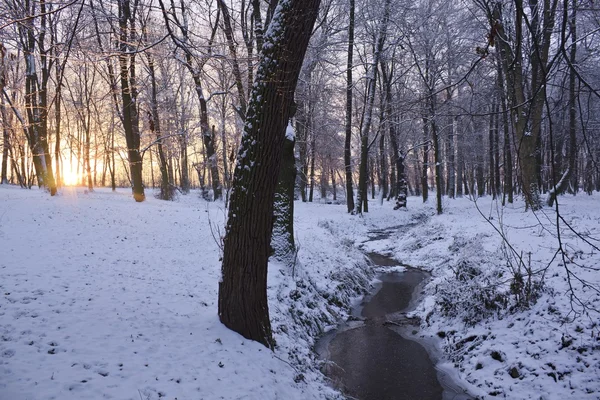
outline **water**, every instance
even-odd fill
[[[406,312],[413,309],[423,286],[429,278],[429,274],[421,270],[410,268],[403,272],[385,273],[378,277],[381,282],[374,293],[366,297],[353,311],[351,320],[340,325],[337,330],[326,335],[317,343],[317,352],[328,361],[324,372],[332,381],[334,385],[350,398],[364,400],[388,400],[405,399],[409,400],[472,399],[460,390],[448,377],[436,369],[426,348],[418,342],[410,339],[418,328],[418,322],[406,317]],[[371,253],[370,257],[378,266],[398,266],[398,262],[382,255]]]

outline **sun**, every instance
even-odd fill
[[[69,161],[64,161],[62,167],[62,181],[64,185],[69,186],[73,186],[77,185],[80,181],[80,176],[74,171],[73,167]]]

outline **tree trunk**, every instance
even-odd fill
[[[494,131],[496,124],[495,120],[496,115],[495,113],[496,107],[495,100],[492,100],[490,118],[489,122],[488,137],[488,143],[489,175],[488,194],[492,196],[492,199],[496,199],[496,178],[494,166],[495,165],[494,158],[495,151],[494,146],[494,139],[496,135]]]
[[[434,149],[435,177],[436,191],[436,206],[437,214],[442,214],[442,196],[443,192],[442,181],[442,172],[440,152],[440,146],[437,129],[437,124],[435,120],[435,111],[435,99],[432,92],[430,95],[429,99],[430,113],[430,118],[433,147]]]
[[[513,167],[510,132],[509,117],[507,106],[506,90],[505,81],[503,75],[503,70],[500,58],[497,63],[498,83],[500,94],[500,102],[503,121],[503,126],[504,144],[503,148],[504,158],[503,157],[504,167],[503,169],[504,173],[503,204],[505,204],[505,198],[507,199],[508,203],[513,204]]]
[[[242,122],[244,120],[246,111],[246,97],[239,65],[231,21],[228,7],[223,0],[217,0],[218,6],[223,16],[223,29],[226,37],[231,59],[232,69],[238,94],[239,108],[235,108]]]
[[[382,129],[380,135],[379,149],[380,167],[380,181],[379,181],[381,196],[381,203],[387,197],[388,193],[388,173],[387,158],[387,154],[385,150],[385,129]],[[388,114],[386,118],[388,119],[387,124],[391,124],[391,115]]]
[[[335,172],[333,168],[332,167],[330,171],[331,175],[332,184],[333,198],[334,203],[337,199],[337,188]]]
[[[349,213],[353,212],[355,206],[354,201],[351,155],[352,123],[352,114],[353,76],[352,72],[353,66],[354,28],[355,18],[355,0],[350,0],[350,10],[348,30],[348,44],[347,67],[346,74],[347,78],[346,87],[346,108],[345,131],[344,159],[345,165],[346,189],[346,197],[347,209]]]
[[[163,142],[158,109],[158,100],[157,95],[158,91],[155,71],[154,60],[151,54],[147,52],[148,68],[151,84],[151,111],[148,115],[149,126],[155,137],[159,159],[159,169],[161,174],[160,189],[160,199],[169,201],[174,199],[174,192],[172,179],[170,179],[168,172],[168,165],[163,148]]]
[[[477,141],[481,144],[481,148],[477,152],[476,159],[475,174],[475,178],[477,189],[477,197],[483,197],[485,194],[485,187],[484,164],[484,138],[483,134],[480,129],[477,135]],[[470,191],[474,193],[472,184]]]
[[[289,0],[278,4],[269,30],[266,35],[247,113],[246,120],[235,171],[225,236],[222,270],[222,279],[219,285],[218,309],[221,322],[248,339],[255,340],[269,347],[274,347],[269,317],[267,297],[267,268],[273,224],[273,205],[278,176],[283,149],[286,127],[292,110],[293,96],[304,56],[319,7],[320,0]]]
[[[61,118],[62,94],[61,96],[62,85],[57,85],[56,89],[55,100],[55,147],[54,151],[55,161],[55,169],[56,183],[57,187],[62,187],[61,166]],[[61,72],[60,67],[56,66],[56,79],[58,83],[61,79]]]
[[[8,180],[7,176],[9,149],[10,145],[9,136],[10,130],[7,119],[7,114],[5,108],[3,98],[0,102],[0,110],[2,119],[3,141],[2,158],[2,162],[0,180],[0,184],[8,184]],[[0,80],[2,80],[2,76],[0,74]]]
[[[293,223],[294,197],[294,191],[296,175],[296,170],[294,152],[294,140],[293,135],[287,135],[284,143],[282,157],[274,203],[274,214],[275,218],[271,242],[274,257],[279,261],[284,263],[289,266],[294,264],[296,250],[294,238]]]
[[[390,13],[391,0],[386,0],[384,5],[383,18],[379,26],[372,63],[367,74],[367,98],[365,104],[365,114],[361,134],[361,161],[359,169],[359,179],[357,195],[357,201],[355,207],[355,214],[362,214],[363,210],[363,203],[366,204],[367,200],[367,180],[368,147],[369,133],[371,128],[376,89],[377,73],[385,40]]]
[[[304,102],[300,102],[297,106],[296,121],[296,131],[298,143],[299,161],[299,169],[300,173],[299,184],[299,189],[302,202],[307,202],[308,170],[308,149],[307,120]]]
[[[496,198],[500,195],[501,191],[500,165],[500,151],[499,147],[500,143],[499,134],[500,105],[497,98],[494,110],[495,119],[494,128],[494,161],[493,165],[494,175],[494,198]]]
[[[309,194],[308,201],[313,203],[313,197],[315,181],[315,137],[314,133],[315,132],[310,132],[311,139],[310,148],[310,179]],[[312,131],[312,128],[310,124],[308,128]],[[313,122],[311,121],[309,124]]]
[[[119,0],[119,52],[120,77],[121,85],[121,94],[123,106],[123,122],[128,152],[128,157],[134,201],[141,202],[145,200],[144,189],[142,179],[142,158],[140,152],[140,142],[139,121],[137,107],[137,96],[135,66],[135,52],[130,52],[129,45],[136,42],[135,17],[132,15],[129,0]]]
[[[570,183],[572,183],[572,176],[576,175],[577,157],[577,143],[576,130],[577,120],[576,111],[577,107],[576,80],[575,70],[571,69],[569,75],[569,127],[568,164],[559,181],[555,181],[555,172],[553,169],[553,178],[552,182],[553,186],[549,193],[547,200],[548,206],[552,207],[557,196],[565,192],[568,188]],[[570,50],[570,64],[576,65],[577,45],[576,16],[576,2],[573,0],[573,8],[569,23],[569,27],[571,39]],[[565,16],[566,17],[567,10],[564,10]]]
[[[0,177],[0,184],[8,184],[7,172],[9,148],[9,128],[5,108],[3,95],[6,76],[4,63],[6,50],[3,44],[0,42],[0,110],[2,119],[3,141],[2,161]]]
[[[421,177],[422,195],[423,203],[427,202],[428,198],[428,192],[429,188],[428,183],[429,152],[429,125],[428,118],[423,117],[423,137],[424,141],[423,148],[423,157]]]
[[[446,192],[449,198],[455,198],[455,186],[456,188],[455,179],[455,117],[448,118],[448,123],[450,132],[447,140],[448,144],[447,181],[447,188]]]

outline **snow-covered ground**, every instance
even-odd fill
[[[371,209],[364,219],[368,229],[400,225],[390,239],[363,243],[363,249],[391,255],[403,263],[432,271],[433,278],[426,288],[426,298],[414,314],[421,318],[421,336],[431,339],[445,359],[438,366],[465,381],[471,394],[485,398],[532,399],[600,399],[600,240],[600,219],[599,196],[561,196],[559,232],[556,227],[556,212],[548,207],[537,213],[526,212],[522,201],[503,207],[491,198],[444,200],[444,215],[437,216],[433,204],[424,204],[417,198],[410,198],[408,211],[400,211],[400,218],[393,217],[389,204]],[[533,271],[531,285],[538,300],[529,308],[517,305],[517,293],[523,294],[528,281],[527,267]],[[523,275],[522,289],[513,279],[515,270]],[[558,231],[566,258],[556,251],[559,245]],[[518,257],[523,260],[520,271]],[[535,285],[542,277],[543,285]]]
[[[536,270],[547,267],[539,299],[529,310],[514,309],[515,297],[510,291],[511,276],[500,236],[467,198],[445,201],[445,215],[437,216],[432,205],[410,197],[408,211],[393,211],[390,203],[369,206],[372,211],[362,217],[347,215],[344,205],[296,203],[295,229],[300,250],[294,268],[271,263],[269,274],[270,313],[277,346],[275,353],[224,328],[217,319],[217,285],[220,273],[219,238],[223,233],[224,214],[221,203],[207,203],[194,193],[169,203],[151,198],[137,205],[126,190],[99,190],[89,193],[80,188],[66,188],[54,199],[40,190],[23,190],[2,185],[0,189],[0,400],[83,399],[302,399],[335,398],[339,395],[325,383],[311,349],[318,333],[333,327],[374,276],[359,248],[391,254],[402,262],[431,270],[434,277],[426,289],[428,295],[415,313],[422,318],[422,335],[431,336],[449,360],[441,367],[454,369],[476,396],[516,399],[569,399],[600,398],[600,346],[597,312],[574,319],[569,298],[566,270],[561,257],[552,258],[556,249],[555,216],[549,209],[535,215],[524,211],[522,203],[503,208],[486,198],[476,202],[485,217],[506,235],[511,246]],[[579,238],[563,224],[561,239],[569,257],[566,267],[576,274],[570,280],[579,299],[599,309],[598,292],[582,288],[578,278],[599,285],[600,272],[582,267],[598,268],[600,257],[596,247],[600,217],[597,196],[561,197],[564,220],[587,237]],[[395,228],[389,239],[365,243],[369,230]],[[488,301],[487,307],[479,308],[476,299]]]
[[[80,188],[66,188],[54,199],[40,190],[23,190],[2,185],[0,189],[0,400],[77,399],[299,399],[336,397],[316,368],[311,348],[313,337],[343,316],[343,306],[349,304],[356,288],[367,287],[370,277],[365,271],[367,261],[358,250],[342,243],[317,223],[320,215],[329,214],[331,207],[301,207],[296,226],[301,252],[297,265],[293,269],[271,264],[269,278],[270,312],[278,346],[275,353],[221,326],[217,314],[217,290],[220,273],[219,243],[224,217],[222,203],[206,203],[196,194],[180,196],[177,202],[164,202],[149,196],[144,203],[136,204],[127,190],[112,191],[100,189],[90,193]]]

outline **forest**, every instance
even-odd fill
[[[202,398],[338,398],[356,395],[346,383],[339,384],[315,354],[323,334],[351,319],[358,298],[385,284],[385,264],[377,264],[378,254],[397,260],[392,268],[427,271],[421,301],[405,314],[420,321],[420,337],[436,338],[428,357],[470,398],[595,398],[598,394],[600,297],[597,196],[600,189],[600,6],[592,0],[167,0],[0,0],[0,119],[1,123],[0,240],[9,251],[0,250],[0,323],[5,344],[0,349],[0,400],[34,398],[192,398],[197,391]],[[85,368],[74,387],[60,377],[44,383],[42,391],[21,392],[22,386],[46,369],[47,362],[28,355],[18,362],[40,364],[34,372],[14,363],[21,351],[9,345],[48,327],[19,323],[22,315],[68,312],[51,304],[66,304],[58,294],[35,311],[21,308],[55,291],[45,280],[49,276],[85,292],[70,304],[98,295],[106,303],[93,314],[102,320],[107,307],[128,316],[110,320],[133,341],[149,341],[150,353],[180,334],[178,320],[161,308],[156,314],[171,321],[170,333],[143,323],[156,336],[152,340],[136,330],[136,310],[148,303],[156,281],[159,301],[178,317],[195,318],[219,337],[202,338],[201,364],[211,385],[195,388],[185,353],[186,337],[161,365],[139,380],[110,369],[117,362],[67,360]],[[94,328],[79,327],[89,336],[78,348],[95,349],[104,339],[111,358],[122,352],[114,339],[95,337]],[[238,367],[242,378],[232,387],[223,384],[222,364],[263,364],[259,371]],[[165,378],[173,362],[184,378],[172,376],[167,392],[147,380]],[[37,352],[56,354],[68,339],[53,339]],[[122,383],[89,385],[88,370]],[[513,337],[530,335],[535,350],[523,350]],[[240,345],[226,327],[249,339]],[[132,305],[111,289],[122,286]],[[186,291],[190,297],[178,304],[171,298]],[[503,367],[493,368],[481,358],[490,356]],[[263,376],[269,371],[281,371],[272,383]],[[151,306],[141,318],[156,323]],[[548,377],[549,385],[535,382],[538,376]],[[195,317],[192,301],[203,309]],[[77,317],[62,317],[70,325]],[[138,363],[153,364],[152,356]]]
[[[514,195],[524,194],[531,209],[540,208],[543,194],[550,203],[556,193],[599,190],[600,184],[596,163],[598,144],[594,134],[597,111],[598,12],[593,2],[474,2],[425,1],[416,3],[323,1],[296,89],[294,125],[299,194],[303,201],[313,201],[315,189],[321,197],[344,198],[354,208],[354,190],[368,208],[367,197],[389,200],[405,193],[427,199],[431,189],[437,196],[490,195],[511,203]],[[83,184],[89,187],[134,187],[139,200],[144,187],[160,187],[163,199],[199,187],[210,200],[227,196],[265,27],[269,25],[275,3],[257,1],[129,2],[86,2],[2,1],[2,182],[28,187],[43,186],[52,194],[63,185]]]

